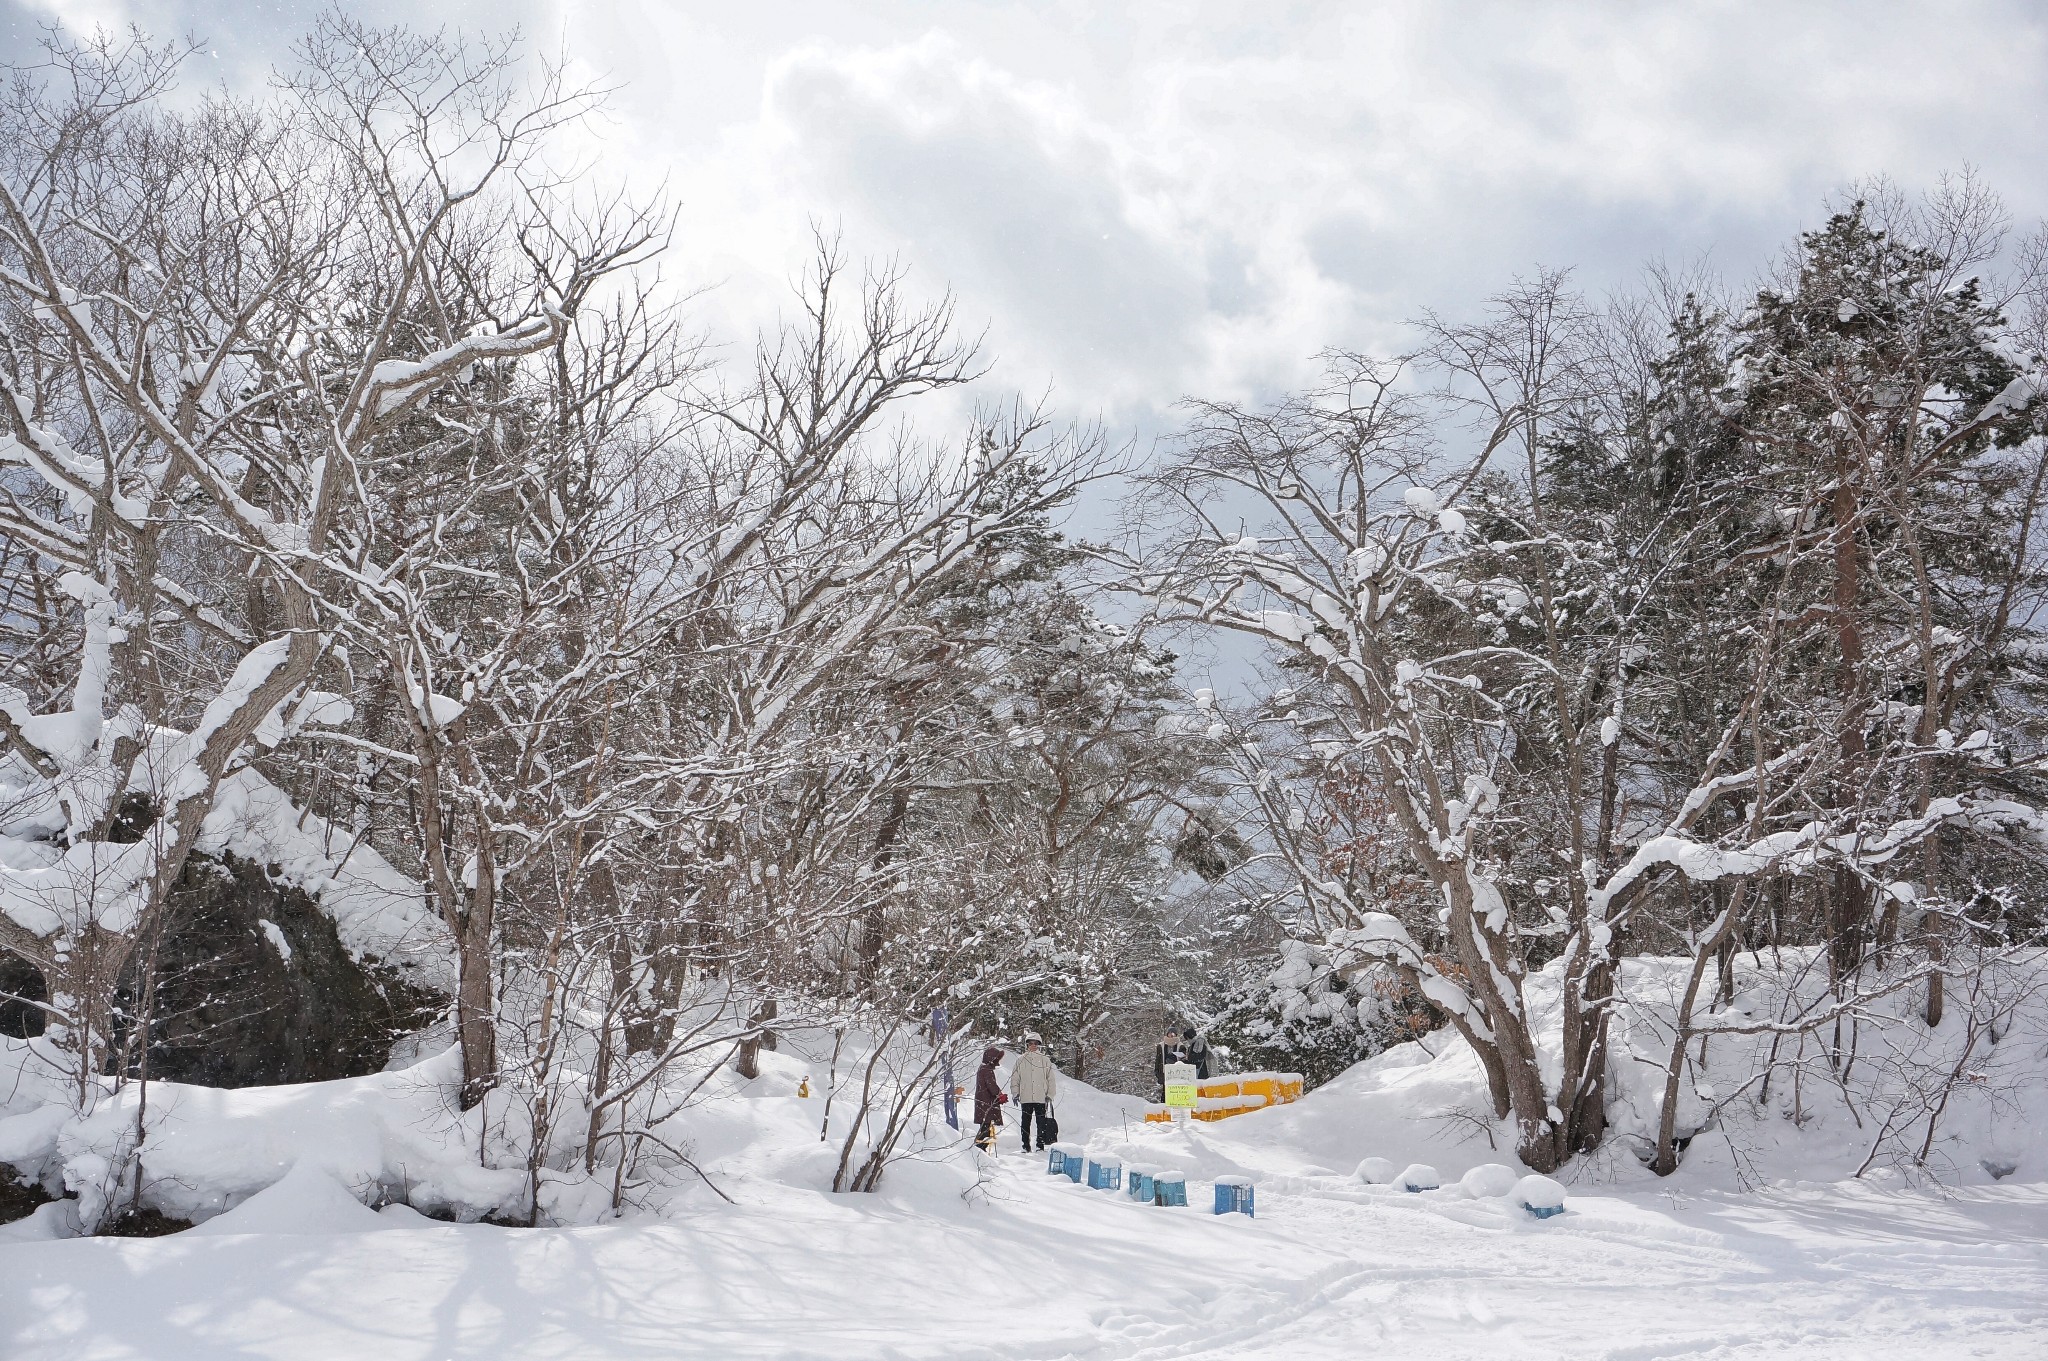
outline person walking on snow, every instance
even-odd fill
[[[1004,1056],[1003,1049],[992,1046],[985,1050],[976,1076],[973,1117],[978,1128],[975,1144],[987,1152],[995,1153],[996,1133],[1002,1123],[1001,1106],[1010,1099],[1002,1089],[995,1069]]]
[[[1160,1090],[1160,1102],[1165,1101],[1165,1069],[1167,1065],[1187,1061],[1179,1033],[1169,1028],[1164,1033],[1162,1040],[1155,1050],[1155,1074]]]
[[[1041,1038],[1035,1031],[1027,1031],[1024,1036],[1025,1051],[1020,1055],[1012,1075],[1011,1092],[1020,1107],[1020,1129],[1024,1152],[1032,1152],[1034,1129],[1038,1132],[1038,1149],[1045,1148],[1044,1128],[1048,1110],[1056,1095],[1056,1071],[1042,1048]]]
[[[1205,1038],[1197,1034],[1196,1030],[1190,1027],[1182,1031],[1184,1061],[1196,1065],[1198,1081],[1207,1081],[1212,1075],[1212,1052]]]

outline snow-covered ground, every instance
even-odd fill
[[[1142,1207],[1044,1175],[1037,1161],[1013,1152],[971,1200],[946,1179],[908,1175],[879,1197],[791,1194],[732,1207],[708,1199],[685,1219],[542,1231],[439,1224],[402,1209],[373,1214],[319,1174],[303,1174],[191,1233],[151,1241],[93,1238],[0,1247],[0,1352],[14,1358],[294,1358],[983,1357],[987,1358],[1342,1357],[2039,1357],[2048,1334],[2048,1188],[2037,1184],[1940,1192],[1813,1185],[1754,1193],[1574,1195],[1567,1214],[1542,1223],[1501,1203],[1370,1191],[1335,1177],[1260,1186],[1259,1219]]]
[[[446,1100],[455,1072],[444,1054],[408,1070],[344,1082],[235,1092],[153,1088],[148,1200],[205,1222],[164,1239],[61,1238],[63,1206],[0,1229],[0,1355],[9,1358],[378,1358],[999,1358],[1716,1357],[2039,1357],[2048,1354],[2048,1212],[2036,1080],[2008,1075],[2007,1126],[1958,1111],[1944,1184],[1882,1166],[1851,1179],[1867,1141],[1844,1111],[1816,1103],[1799,1125],[1766,1106],[1726,1109],[1671,1179],[1650,1177],[1616,1140],[1606,1155],[1566,1170],[1567,1212],[1539,1221],[1508,1198],[1468,1194],[1458,1179],[1478,1165],[1511,1161],[1463,1111],[1479,1093],[1469,1054],[1439,1035],[1372,1060],[1291,1106],[1183,1129],[1143,1125],[1134,1102],[1068,1083],[1058,1107],[1064,1135],[1102,1154],[1184,1171],[1190,1207],[1159,1209],[1050,1176],[1007,1135],[995,1161],[945,1141],[891,1169],[879,1195],[830,1194],[835,1147],[818,1140],[824,1098],[794,1094],[820,1068],[790,1044],[750,1083],[724,1072],[686,1118],[690,1154],[736,1203],[727,1204],[691,1175],[638,1192],[624,1220],[536,1230],[431,1221],[410,1207],[367,1208],[401,1184],[418,1203],[472,1216],[518,1183],[513,1173],[474,1167],[473,1127]],[[48,1143],[54,1159],[85,1160],[124,1119],[118,1102],[71,1128],[0,1099],[0,1157]],[[1414,1194],[1364,1182],[1353,1170],[1364,1157],[1433,1165],[1445,1189]],[[1214,1178],[1243,1173],[1256,1181],[1258,1218],[1209,1214]],[[593,1217],[587,1182],[557,1196],[558,1218]],[[1998,1048],[2038,1058],[2040,1036],[2020,1029]],[[1998,1179],[1979,1165],[1984,1148],[2017,1165]]]

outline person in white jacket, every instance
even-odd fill
[[[1056,1095],[1056,1071],[1043,1050],[1041,1038],[1036,1032],[1027,1031],[1024,1037],[1024,1050],[1017,1060],[1011,1079],[1011,1093],[1021,1112],[1020,1131],[1025,1152],[1034,1152],[1034,1132],[1038,1134],[1037,1148],[1045,1147],[1044,1127],[1048,1111]]]

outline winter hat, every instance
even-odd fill
[[[1196,1037],[1196,1032],[1194,1028],[1188,1027],[1182,1031],[1182,1038],[1191,1041]]]
[[[1028,1030],[1023,1034],[1023,1040],[1028,1043],[1033,1042],[1037,1042],[1042,1043],[1042,1038],[1036,1031]]]

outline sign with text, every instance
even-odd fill
[[[1165,1104],[1171,1108],[1194,1109],[1197,1101],[1197,1067],[1183,1062],[1165,1065],[1164,1076]]]

